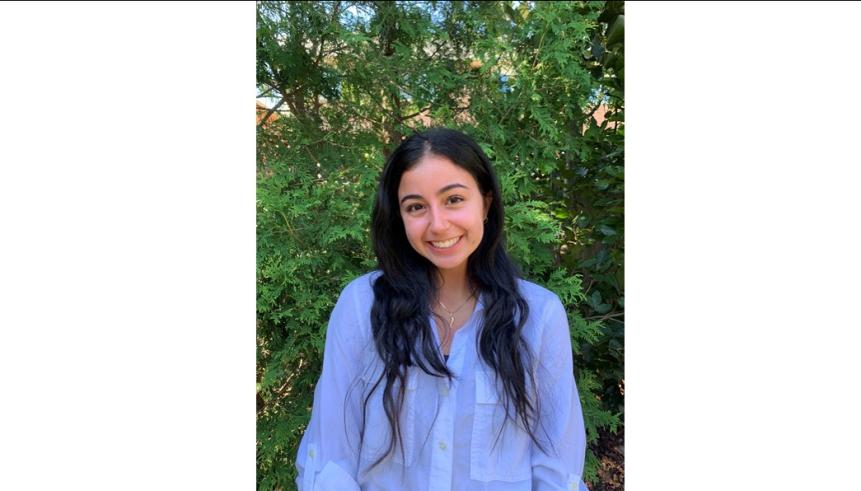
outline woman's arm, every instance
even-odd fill
[[[326,337],[322,372],[315,389],[311,419],[300,444],[296,462],[298,473],[296,483],[299,491],[360,491],[356,479],[358,460],[358,437],[357,426],[352,409],[354,400],[360,391],[353,387],[361,364],[361,352],[363,345],[361,341],[358,302],[356,296],[356,285],[351,283],[342,292],[330,316]]]
[[[580,490],[584,464],[586,440],[583,416],[573,373],[572,347],[567,316],[560,300],[555,295],[544,310],[542,321],[544,327],[538,358],[536,381],[539,392],[539,424],[536,435],[545,447],[544,452],[533,443],[532,461],[533,491]]]

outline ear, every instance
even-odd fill
[[[485,218],[487,217],[489,212],[490,206],[493,200],[493,198],[492,193],[488,193],[483,197],[484,203],[484,212]]]

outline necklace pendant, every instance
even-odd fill
[[[449,319],[449,328],[452,329],[455,318],[456,317],[452,316]]]

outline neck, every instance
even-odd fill
[[[466,271],[466,266],[464,263],[463,267],[456,270],[438,270],[438,273],[440,281],[437,293],[438,297],[444,302],[463,302],[473,291],[473,287],[470,283]]]

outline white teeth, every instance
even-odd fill
[[[459,237],[455,237],[457,238],[450,239],[446,241],[438,242],[431,242],[435,247],[440,248],[447,248],[453,246],[459,239]]]

